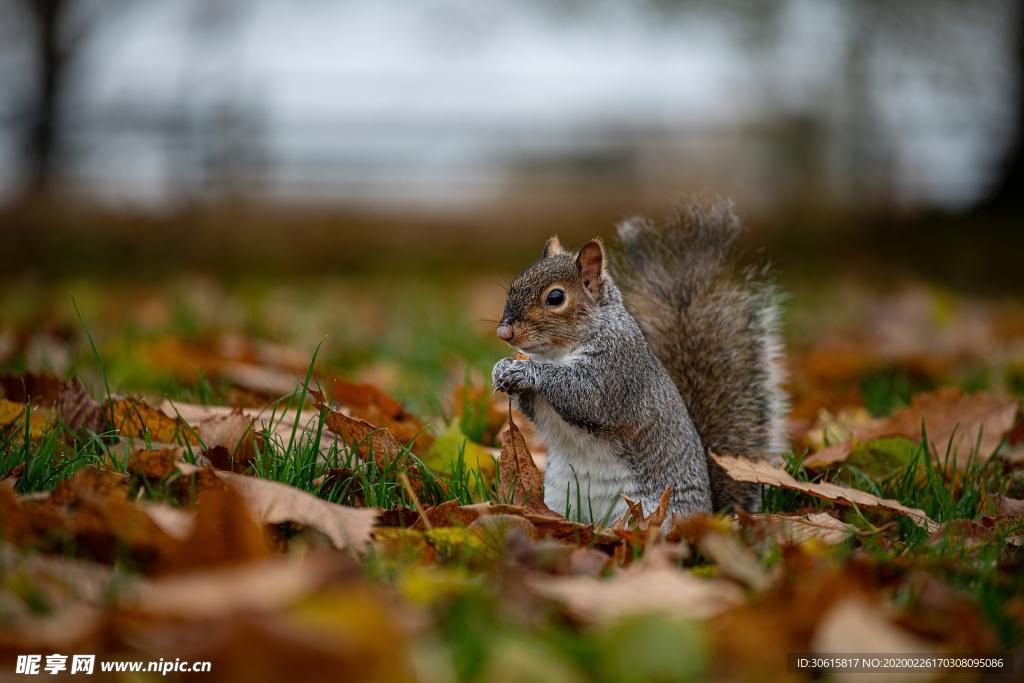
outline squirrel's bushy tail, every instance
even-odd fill
[[[748,269],[737,272],[728,260],[731,246],[741,228],[730,201],[719,200],[707,205],[697,203],[678,207],[669,221],[660,226],[640,217],[623,222],[618,229],[623,248],[617,276],[622,285],[628,308],[637,320],[653,350],[675,382],[706,447],[716,453],[757,457],[785,449],[787,400],[781,386],[784,378],[779,331],[779,295],[762,270]],[[733,481],[709,458],[709,469],[715,510],[732,506],[753,511],[759,503],[759,487]]]

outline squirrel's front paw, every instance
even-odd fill
[[[529,361],[504,358],[496,363],[492,371],[492,382],[495,390],[510,394],[516,394],[531,387]]]

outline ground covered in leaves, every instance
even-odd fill
[[[1015,302],[979,301],[918,284],[878,292],[853,285],[793,292],[788,313],[792,449],[771,463],[715,455],[734,478],[765,484],[762,513],[675,519],[637,508],[607,527],[595,528],[543,507],[544,444],[485,382],[490,364],[506,352],[490,335],[504,292],[486,279],[445,283],[315,280],[283,286],[184,278],[148,285],[12,282],[0,297],[0,577],[0,648],[6,677],[20,654],[95,653],[100,660],[211,660],[206,680],[563,681],[789,680],[789,653],[999,653],[1020,662],[1024,632],[1024,429],[1018,403],[1024,392],[1024,312]],[[1014,679],[1009,669],[975,676]]]

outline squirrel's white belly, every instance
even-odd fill
[[[536,395],[534,403],[534,422],[547,447],[547,463],[544,475],[544,500],[549,508],[574,520],[609,523],[624,515],[627,509],[623,494],[637,501],[636,486],[632,476],[622,459],[616,455],[612,444],[564,421],[543,397]]]

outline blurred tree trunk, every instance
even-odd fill
[[[46,192],[51,188],[59,142],[59,116],[69,50],[67,45],[62,41],[61,30],[69,3],[64,0],[22,0],[32,22],[35,64],[35,90],[25,143],[26,185],[26,194],[33,195]]]
[[[1016,77],[1014,107],[1014,129],[999,171],[999,175],[986,198],[980,203],[979,208],[983,210],[998,210],[1019,211],[1024,210],[1024,7],[1017,7],[1015,42],[1013,58]]]

